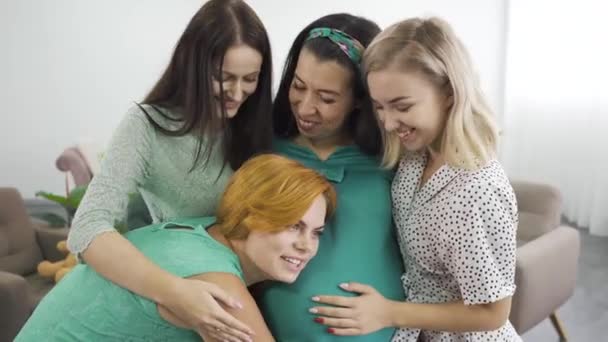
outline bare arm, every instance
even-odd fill
[[[156,143],[154,129],[140,109],[134,108],[126,116],[116,130],[103,159],[100,172],[96,174],[90,184],[75,216],[68,239],[68,247],[74,253],[79,254],[96,272],[118,285],[164,306],[192,328],[200,333],[210,329],[213,325],[228,326],[241,332],[240,336],[244,335],[250,330],[219,306],[218,301],[233,306],[239,305],[236,301],[215,285],[206,282],[182,279],[163,270],[153,263],[125,238],[114,229],[114,225],[125,218],[130,194],[137,192],[137,187],[146,181],[148,165],[153,158],[151,154]]]
[[[360,294],[356,297],[332,296],[318,296],[312,300],[329,306],[313,306],[313,312],[321,319],[321,323],[333,328],[336,335],[358,335],[367,334],[386,327],[409,328],[416,328],[424,330],[450,331],[457,332],[482,331],[493,331],[504,325],[510,313],[511,297],[506,297],[495,302],[484,304],[465,305],[463,301],[455,301],[446,303],[426,304],[388,300],[372,287],[367,285],[352,282],[341,286],[344,290]]]
[[[419,328],[423,330],[432,330],[457,332],[488,331],[496,330],[503,326],[507,320],[510,312],[511,302],[511,296],[488,304],[466,305],[461,301],[456,301],[447,303],[429,304],[420,304],[404,302],[390,302],[388,309],[390,320],[390,326],[401,327]]]
[[[234,298],[238,298],[243,305],[242,309],[237,309],[222,305],[225,310],[234,317],[248,326],[254,331],[251,335],[252,341],[269,342],[275,341],[271,334],[255,301],[242,281],[236,276],[228,273],[212,272],[195,276],[188,278],[208,282],[220,286],[230,296]],[[226,340],[226,332],[232,333],[230,329],[220,328],[220,330],[209,331],[201,336],[208,337],[220,341]],[[173,320],[176,318],[159,306],[159,312],[161,316],[170,322],[179,326],[180,322]]]
[[[120,286],[126,288],[167,308],[173,315],[175,320],[168,320],[178,326],[195,330],[201,335],[218,327],[228,331],[235,341],[248,341],[251,328],[244,324],[220,306],[218,301],[223,303],[234,311],[239,313],[242,304],[238,302],[224,290],[212,283],[193,279],[183,279],[164,271],[146,257],[118,232],[109,232],[98,235],[82,255],[85,261],[103,276]]]
[[[176,278],[158,267],[149,260],[115,229],[114,225],[126,216],[129,194],[137,192],[137,186],[146,180],[146,166],[151,157],[151,152],[154,141],[153,129],[139,108],[133,107],[125,116],[115,131],[103,158],[100,171],[94,177],[89,186],[74,218],[68,238],[68,246],[71,252],[78,254],[96,271],[104,277],[119,285],[156,302],[162,302],[169,297],[171,288],[175,282]]]
[[[158,303],[165,304],[170,296],[175,282],[179,278],[163,270],[153,263],[125,238],[117,232],[108,232],[99,235],[95,238],[81,256],[98,273],[120,286],[128,289],[139,295],[152,300]]]
[[[161,317],[170,323],[180,328],[188,329],[192,329],[191,328],[187,323],[180,319],[176,316],[169,310],[165,307],[161,305],[157,304],[157,309]]]

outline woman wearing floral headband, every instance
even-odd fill
[[[296,38],[289,53],[273,110],[274,133],[277,137],[274,143],[275,150],[324,174],[335,186],[340,203],[321,240],[317,258],[311,261],[296,283],[284,286],[273,284],[257,292],[257,300],[268,324],[278,341],[313,341],[318,342],[339,340],[331,330],[316,322],[314,313],[307,312],[314,303],[310,298],[317,294],[347,294],[337,286],[346,280],[372,283],[386,298],[403,299],[403,292],[399,279],[403,271],[391,219],[390,185],[392,173],[380,168],[381,134],[372,111],[369,97],[362,82],[359,66],[363,50],[380,30],[376,24],[363,18],[345,14],[333,14],[319,19],[307,26]],[[395,330],[388,328],[366,336],[353,337],[348,341],[388,341]]]

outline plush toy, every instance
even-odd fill
[[[77,263],[75,255],[69,252],[66,245],[66,240],[60,241],[57,245],[57,249],[62,252],[67,254],[66,258],[57,262],[43,261],[39,263],[37,269],[39,274],[43,277],[50,278],[54,279],[55,282],[59,282],[63,276],[69,272]]]

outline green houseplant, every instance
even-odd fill
[[[67,224],[70,227],[72,220],[85,193],[87,188],[87,184],[83,186],[78,186],[74,188],[69,192],[68,196],[63,196],[43,191],[39,191],[36,193],[36,197],[41,197],[51,201],[59,204],[66,210],[68,219]],[[45,219],[44,216],[40,218]]]
[[[63,196],[43,191],[36,192],[36,197],[41,197],[61,205],[67,211],[67,223],[63,218],[53,214],[48,214],[40,215],[39,218],[51,223],[52,226],[71,226],[75,214],[86,192],[88,185],[74,187],[67,196]],[[150,224],[152,220],[142,199],[137,193],[129,194],[129,211],[130,215],[123,220],[117,220],[113,225],[119,232],[123,233],[127,231],[129,227],[138,227]]]

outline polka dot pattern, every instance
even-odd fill
[[[398,232],[398,239],[406,270],[402,278],[407,301],[417,303],[439,303],[461,300],[467,305],[491,303],[512,295],[514,290],[517,214],[517,204],[513,190],[500,164],[493,160],[480,170],[470,171],[443,165],[423,186],[419,186],[426,161],[426,155],[420,154],[403,159],[392,185],[393,214]],[[457,333],[404,328],[397,331],[392,342],[419,341],[435,342],[476,341],[522,341],[509,321],[496,331]]]

